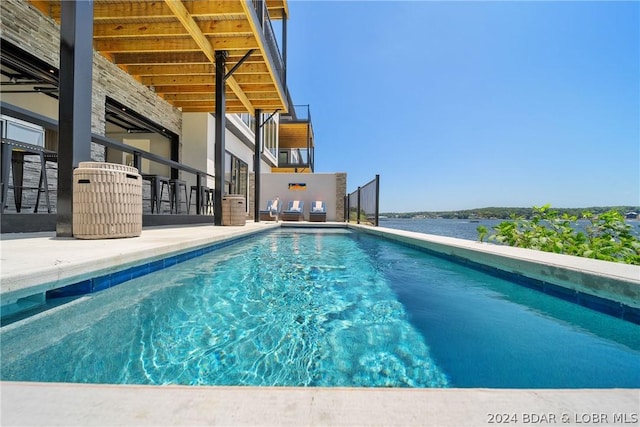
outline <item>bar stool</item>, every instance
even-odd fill
[[[161,206],[162,198],[165,186],[166,186],[168,194],[168,198],[171,207],[172,203],[172,187],[170,183],[170,178],[162,176],[153,174],[142,174],[142,179],[150,182],[150,192],[151,212],[153,215],[155,207],[155,212],[159,214],[161,213]]]
[[[2,196],[0,212],[4,212],[6,206],[8,195],[8,190],[13,189],[16,211],[20,213],[22,206],[22,194],[23,190],[37,190],[36,201],[34,207],[34,213],[37,213],[40,201],[41,194],[44,193],[47,207],[47,212],[51,214],[51,207],[46,168],[46,160],[56,161],[58,157],[56,153],[43,147],[8,139],[2,139],[2,159],[1,166]],[[23,185],[23,168],[25,156],[38,156],[40,161],[40,173],[38,185],[37,187]],[[9,176],[10,162],[12,165],[12,179],[13,177],[12,185],[9,185]]]
[[[171,211],[177,214],[181,212],[180,205],[181,203],[185,203],[187,214],[189,213],[189,199],[187,193],[186,182],[182,180],[176,179],[171,179],[169,182],[171,186],[172,191],[171,204]],[[180,193],[181,188],[184,190],[184,202],[182,199]]]
[[[205,195],[204,200],[205,214],[208,215],[213,215],[214,211],[214,189],[206,187],[205,188]]]
[[[206,211],[213,207],[213,189],[209,188],[210,187],[201,186],[200,201],[200,213],[203,215],[209,214]],[[197,191],[198,186],[191,186],[189,201],[190,200],[189,206],[196,203],[193,195],[194,191]]]

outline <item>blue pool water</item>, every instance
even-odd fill
[[[0,328],[2,380],[49,381],[104,383],[243,385],[544,388],[640,387],[640,326],[538,292],[383,239],[344,230],[307,231],[298,229],[274,231],[215,251]]]

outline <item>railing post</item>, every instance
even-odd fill
[[[345,222],[349,223],[349,196],[348,193],[345,197],[344,195],[344,214]]]
[[[376,227],[379,225],[379,177],[380,179],[379,174],[376,174],[375,181],[375,216],[374,223]]]
[[[139,151],[134,151],[133,154],[133,167],[134,167],[140,172],[138,173],[142,173],[142,155]]]
[[[196,177],[196,214],[198,215],[203,214],[202,209],[202,201],[203,193],[202,182],[202,178],[201,174],[197,174]]]
[[[357,192],[357,212],[356,214],[357,224],[360,224],[360,213],[361,195],[361,187],[358,187]]]

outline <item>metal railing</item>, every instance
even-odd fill
[[[286,114],[281,114],[280,119],[283,122],[311,122],[310,104],[290,104],[290,111]]]
[[[370,225],[379,226],[379,175],[376,175],[373,180],[360,187],[355,191],[345,196],[345,217],[347,222],[355,222],[358,224],[364,223]]]
[[[132,154],[133,166],[141,171],[142,158],[155,163],[161,164],[194,176],[196,183],[197,190],[196,201],[196,215],[202,214],[200,206],[200,195],[202,188],[206,186],[206,182],[215,179],[214,175],[167,158],[109,138],[105,136],[91,133],[91,142],[125,153]],[[0,113],[36,124],[46,129],[58,130],[59,126],[58,121],[31,111],[26,110],[20,107],[3,102],[0,102]]]
[[[273,65],[276,69],[277,74],[283,87],[285,87],[285,73],[284,75],[285,65],[277,42],[265,0],[252,0],[252,3],[257,15],[258,21],[263,31],[264,38],[266,43],[267,51]]]
[[[311,167],[310,149],[302,148],[279,148],[278,153],[279,153],[278,160],[278,167],[283,168],[292,168]]]

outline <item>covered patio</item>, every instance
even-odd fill
[[[2,180],[4,189],[11,183],[14,191],[3,191],[2,232],[50,230],[53,223],[58,236],[71,236],[73,170],[83,161],[102,161],[135,166],[142,175],[164,177],[172,184],[183,182],[185,191],[176,186],[172,195],[187,193],[177,204],[183,211],[145,212],[143,225],[210,223],[221,225],[222,199],[225,195],[225,131],[230,129],[225,119],[226,113],[243,113],[255,117],[254,172],[259,176],[261,163],[265,158],[259,132],[262,113],[289,112],[291,102],[286,85],[286,48],[288,5],[283,0],[185,1],[114,1],[72,2],[9,0],[2,3],[2,56],[1,107],[3,116],[39,126],[43,133],[41,148],[51,153],[44,166],[27,164],[25,175]],[[210,113],[215,116],[215,143],[210,156],[191,141],[182,124],[183,114]],[[21,181],[29,177],[29,166],[33,175],[49,177],[46,189],[39,183],[25,184]],[[259,204],[259,180],[250,196]],[[18,202],[15,187],[26,187]],[[12,139],[3,132],[3,145]],[[151,208],[151,196],[147,194],[146,207]]]

